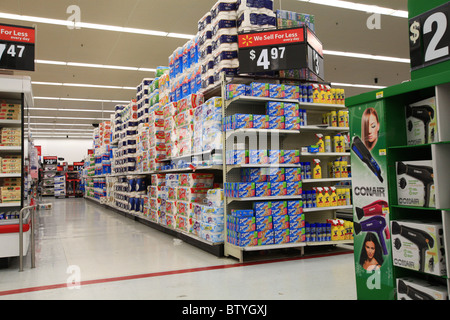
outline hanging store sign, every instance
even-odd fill
[[[0,69],[5,69],[29,71],[35,71],[35,28],[0,24]]]
[[[284,29],[269,31],[239,34],[238,38],[239,48],[239,53],[240,73],[260,73],[272,71],[300,69],[308,68],[320,78],[324,80],[324,70],[323,47],[320,41],[310,29],[305,27]]]
[[[409,20],[409,27],[410,35],[409,39],[410,45],[411,69],[415,70],[443,62],[450,59],[450,1],[442,5]]]

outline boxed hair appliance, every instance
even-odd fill
[[[408,206],[431,207],[435,207],[435,195],[434,172],[431,160],[427,161],[400,161],[396,163],[396,174],[397,188],[398,204]]]
[[[391,230],[393,265],[422,272],[440,276],[446,275],[445,250],[443,243],[443,230],[442,223],[438,223],[407,220],[401,220],[399,221],[391,221]]]
[[[406,116],[407,138],[407,145],[414,145],[432,143],[438,141],[437,121],[436,106],[436,98],[432,97],[406,106]]]

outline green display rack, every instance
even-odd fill
[[[448,192],[450,185],[450,171],[448,164],[450,157],[450,81],[450,57],[446,56],[427,62],[426,52],[429,48],[428,40],[423,38],[423,33],[430,33],[423,28],[437,17],[449,19],[450,1],[425,2],[418,0],[409,0],[408,5],[412,64],[418,56],[425,63],[411,68],[411,81],[349,98],[345,102],[349,109],[352,146],[351,156],[353,179],[353,213],[355,226],[354,245],[355,268],[357,299],[362,300],[384,300],[426,298],[441,298],[448,299],[450,287],[448,267],[450,263],[447,252],[450,245],[450,196]],[[442,232],[433,238],[420,234],[422,241],[408,239],[408,252],[403,248],[406,235],[399,231],[399,225],[404,225],[407,220],[426,225],[437,223],[442,225]],[[403,169],[398,169],[399,163],[407,163],[413,161],[427,161],[428,166],[415,178],[416,188],[413,196],[404,197],[404,190],[412,190],[409,180],[401,181]],[[434,296],[424,294],[419,290],[412,290],[398,279],[406,278],[436,284],[444,295]],[[423,105],[411,110],[410,105],[435,97],[433,112]],[[413,142],[411,136],[412,132],[425,136],[425,127],[428,135],[435,139]],[[422,34],[420,38],[415,37],[413,23],[420,24]],[[424,198],[427,203],[423,205],[407,197]],[[434,31],[445,25],[448,31],[447,25],[434,22],[437,26]],[[415,115],[407,113],[407,105],[409,111],[415,109]],[[434,249],[434,256],[428,256]],[[424,174],[432,182],[426,181]],[[438,35],[431,33],[431,38]],[[419,261],[410,262],[413,258]]]

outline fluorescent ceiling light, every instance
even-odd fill
[[[196,36],[194,35],[185,34],[175,33],[169,33],[168,32],[167,37],[179,38],[186,39],[192,39]]]
[[[31,137],[35,139],[39,139],[39,138],[43,139],[48,138],[63,139],[67,139],[67,135],[59,136],[48,136],[40,134],[38,135],[32,135]],[[82,136],[78,136],[68,135],[68,139],[79,139],[92,140],[92,137]]]
[[[29,124],[35,126],[71,126],[77,126],[88,127],[92,127],[92,124],[88,124],[72,123],[34,123],[30,122]]]
[[[31,16],[12,14],[4,13],[0,13],[0,18],[7,19],[25,21],[49,24],[67,26],[73,26],[73,22],[67,20],[53,19],[37,17]]]
[[[113,65],[93,64],[88,63],[70,62],[57,61],[47,60],[35,60],[35,63],[40,64],[60,65],[62,66],[81,67],[94,68],[107,69],[126,70],[133,71],[152,72],[156,72],[156,68],[142,68],[138,67],[118,66]]]
[[[39,17],[5,13],[0,13],[0,18],[12,20],[25,21],[40,23],[57,25],[69,27],[82,28],[98,30],[129,33],[135,34],[155,36],[180,38],[185,40],[188,35],[175,33],[170,33],[162,31],[151,30],[135,28],[124,27],[108,25],[90,23],[84,22],[73,22],[69,20],[65,20],[44,18]]]
[[[80,87],[94,88],[115,89],[132,90],[136,90],[136,87],[115,86],[103,85],[84,84],[70,83],[65,83],[49,82],[31,81],[32,85],[38,85],[59,86]]]
[[[331,55],[348,57],[366,59],[376,60],[383,61],[397,62],[401,63],[405,63],[409,64],[410,63],[410,59],[399,58],[393,57],[384,56],[367,54],[356,53],[346,52],[327,50],[323,50],[324,55]]]
[[[64,129],[46,128],[30,128],[31,131],[37,131],[35,130],[44,131],[58,131],[67,132],[72,131],[74,132],[79,131],[85,133],[85,132],[90,130],[86,129]],[[93,133],[93,127],[91,130],[91,133]],[[27,132],[27,129],[26,130]]]
[[[115,100],[107,100],[97,99],[77,98],[69,98],[49,97],[34,97],[35,100],[48,100],[65,101],[69,101],[88,102],[92,102],[111,103],[116,103],[129,104],[130,102],[131,101]]]
[[[75,28],[84,28],[100,30],[109,31],[121,32],[137,34],[166,37],[170,33],[160,31],[150,30],[135,28],[123,27],[107,25],[89,23],[81,22],[77,22],[74,24]]]
[[[330,6],[346,9],[355,10],[370,13],[374,13],[404,18],[408,18],[408,11],[399,10],[371,5],[356,3],[348,1],[336,0],[298,0],[298,1]]]
[[[42,116],[24,116],[27,117],[30,119],[47,119],[66,120],[84,120],[101,121],[108,121],[111,119],[109,118],[90,118],[72,117],[60,117]]]
[[[64,66],[68,64],[65,62],[60,61],[44,60],[35,60],[35,63],[42,64],[60,65],[64,65]]]
[[[39,108],[33,107],[28,110],[33,111],[35,110],[40,111],[46,111],[65,112],[83,112],[106,113],[115,113],[115,111],[109,110],[99,110],[81,109],[73,109],[55,108]]]
[[[356,84],[337,83],[331,83],[331,85],[336,87],[343,86],[352,87],[363,88],[376,89],[380,89],[387,88],[384,86],[376,86],[372,85]]]

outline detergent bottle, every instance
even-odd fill
[[[321,187],[316,187],[316,197],[317,207],[319,207],[319,208],[324,206],[323,201],[323,188]]]
[[[331,143],[331,137],[329,136],[325,136],[325,140],[324,142],[325,148],[325,152],[332,152]]]
[[[318,84],[313,84],[313,103],[320,103],[320,89]]]
[[[320,161],[319,159],[314,159],[314,161],[316,164],[316,165],[313,170],[313,179],[320,179],[322,178],[322,174],[321,170]]]
[[[319,153],[321,153],[325,152],[325,145],[323,139],[323,135],[321,134],[316,134],[316,137],[319,138],[319,142],[318,140],[317,145],[319,148]]]
[[[331,202],[331,206],[333,206],[334,207],[338,205],[337,200],[336,188],[334,187],[330,187],[331,191],[330,202]]]

